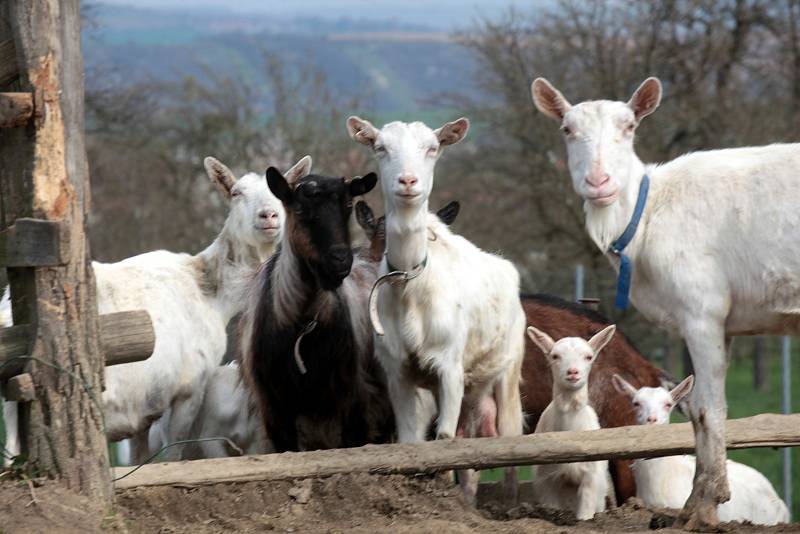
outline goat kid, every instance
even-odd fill
[[[743,464],[727,460],[727,469],[732,499],[719,505],[717,511],[721,521],[748,521],[754,524],[771,525],[790,521],[788,509],[765,476],[756,470]],[[638,495],[648,507],[681,509],[690,494],[695,472],[695,457],[690,455],[674,456],[636,460],[633,465]],[[613,376],[614,384],[619,392],[628,398],[636,414],[638,425],[668,425],[672,409],[689,395],[694,384],[694,377],[690,375],[670,391],[662,387],[645,387],[637,389],[617,374]]]
[[[607,345],[614,335],[616,329],[615,325],[609,325],[587,341],[577,337],[567,337],[554,342],[549,335],[530,325],[527,330],[530,339],[547,355],[553,378],[553,399],[542,414],[534,432],[583,431],[601,429],[597,415],[589,404],[588,383],[590,371],[601,350]],[[608,462],[604,461],[580,462],[557,465],[540,465],[535,467],[534,490],[537,501],[543,505],[572,511],[579,520],[587,520],[606,509],[606,499],[611,489],[609,481]]]

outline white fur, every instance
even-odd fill
[[[202,438],[226,437],[238,447],[245,454],[262,454],[275,452],[266,435],[261,417],[255,405],[250,399],[250,394],[242,379],[238,364],[232,363],[216,368],[207,384],[203,404],[189,438]],[[213,458],[235,456],[239,454],[224,441],[199,442],[193,454],[184,454],[182,459]]]
[[[550,364],[553,377],[553,399],[543,412],[534,432],[584,431],[601,429],[595,410],[589,405],[588,390],[588,380],[592,365],[599,353],[615,332],[613,324],[597,334],[589,341],[575,337],[564,338],[555,342],[546,334],[531,327],[527,328],[529,335],[545,354]],[[539,465],[535,467],[534,490],[536,500],[543,505],[572,511],[579,520],[587,520],[606,509],[606,498],[612,489],[609,479],[607,460],[589,462],[576,462],[567,464]]]
[[[753,468],[727,459],[726,464],[732,499],[716,507],[721,521],[749,521],[755,524],[772,525],[789,521],[789,511],[766,477]],[[637,494],[648,506],[658,508],[682,508],[691,492],[696,460],[691,454],[658,458],[638,460],[632,465],[636,481]],[[620,391],[627,394],[631,399],[639,424],[668,425],[671,411],[680,400],[675,393],[662,388],[645,387],[637,390],[628,384],[624,390],[616,384]]]
[[[433,185],[433,170],[443,146],[457,142],[466,134],[468,123],[465,118],[448,124],[435,131],[420,123],[392,122],[379,131],[366,121],[351,116],[347,124],[352,138],[375,149],[386,208],[386,256],[381,265],[381,274],[388,273],[387,260],[399,269],[410,270],[427,257],[427,265],[418,277],[406,283],[382,287],[378,300],[378,311],[385,329],[385,336],[376,336],[376,355],[386,371],[390,396],[397,421],[398,439],[402,442],[421,441],[427,429],[419,423],[416,388],[425,386],[436,394],[438,402],[437,437],[454,438],[460,422],[467,436],[472,435],[482,398],[494,394],[497,404],[497,427],[500,435],[521,435],[522,417],[518,385],[524,345],[524,314],[519,301],[519,276],[513,265],[500,257],[484,252],[462,237],[455,235],[428,210],[428,197]],[[419,367],[427,375],[422,382],[409,374],[409,367]]]
[[[156,336],[154,353],[144,361],[106,367],[103,398],[107,436],[113,441],[132,437],[132,460],[142,461],[158,443],[148,444],[148,428],[167,411],[169,416],[159,422],[161,441],[175,441],[186,437],[202,404],[207,381],[219,365],[226,348],[226,324],[244,308],[243,290],[258,266],[271,255],[279,238],[284,215],[282,205],[270,192],[263,175],[247,174],[237,181],[227,168],[209,157],[206,163],[210,176],[231,200],[230,212],[221,233],[209,247],[195,256],[161,250],[138,255],[112,264],[94,262],[99,314],[144,309],[150,314]],[[305,157],[292,171],[306,173],[311,160]],[[181,450],[175,448],[165,451],[166,459],[178,458]]]
[[[6,436],[3,453],[3,465],[7,466],[11,465],[13,458],[21,453],[21,446],[18,429],[18,403],[14,401],[3,401],[3,416]],[[13,326],[9,287],[7,286],[0,301],[0,327],[6,327]]]
[[[629,102],[591,101],[572,106],[541,78],[533,84],[534,100],[538,108],[570,129],[566,139],[570,171],[576,192],[585,199],[586,229],[617,270],[620,260],[607,252],[608,245],[622,233],[632,214],[643,175],[647,173],[651,180],[649,197],[636,235],[625,251],[634,264],[631,302],[653,322],[678,329],[689,347],[697,379],[691,405],[697,443],[698,477],[687,510],[698,523],[712,522],[715,504],[727,500],[729,494],[725,478],[724,422],[726,417],[725,386],[726,356],[731,336],[761,333],[788,334],[800,332],[800,256],[796,252],[800,229],[800,143],[696,152],[659,166],[643,164],[633,149],[634,129],[642,117],[652,112],[660,100],[660,86],[654,78],[644,82]]]

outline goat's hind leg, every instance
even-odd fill
[[[516,328],[512,330],[512,336],[509,342],[511,354],[515,357],[514,361],[494,387],[494,399],[496,404],[497,418],[497,433],[501,436],[522,436],[524,422],[520,394],[521,367],[524,354],[524,330],[525,324],[523,315],[518,337]],[[505,469],[504,483],[504,496],[507,501],[512,504],[516,503],[518,499],[518,483],[516,467],[511,466]]]

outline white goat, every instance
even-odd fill
[[[588,382],[592,364],[615,333],[616,325],[610,325],[593,336],[589,341],[576,337],[562,338],[556,342],[547,334],[530,325],[527,330],[529,337],[542,350],[550,364],[553,377],[553,399],[543,412],[534,432],[584,431],[601,429],[595,410],[589,405]],[[607,460],[536,466],[534,484],[536,500],[541,504],[572,511],[579,520],[587,520],[606,509],[606,498],[613,489],[610,483]]]
[[[771,525],[789,521],[788,509],[765,476],[751,467],[728,460],[727,469],[731,493],[730,500],[719,505],[717,511],[721,521],[749,521],[755,524]],[[637,495],[650,507],[679,509],[683,506],[691,491],[695,470],[695,457],[688,455],[636,460],[632,466],[636,481]],[[693,376],[688,377],[670,391],[662,387],[643,387],[638,390],[618,375],[613,375],[613,381],[616,389],[631,399],[638,425],[667,425],[674,407],[690,393],[694,382]]]
[[[148,311],[153,322],[156,338],[153,354],[145,361],[106,367],[103,399],[107,436],[112,441],[133,437],[133,459],[140,460],[149,453],[148,428],[169,409],[170,417],[160,422],[165,440],[172,442],[186,437],[202,403],[207,380],[219,365],[225,352],[227,323],[244,305],[243,291],[255,270],[270,256],[280,236],[284,215],[282,205],[269,191],[264,176],[250,173],[237,180],[229,169],[213,158],[206,158],[205,165],[209,176],[230,201],[231,207],[222,231],[212,244],[197,255],[181,254],[161,250],[138,255],[113,264],[93,262],[97,287],[98,309],[100,314],[139,309]],[[288,172],[293,175],[305,175],[310,168],[311,160],[306,156]],[[166,459],[178,458],[180,450],[166,451]]]
[[[263,454],[275,451],[267,438],[262,419],[256,403],[251,401],[250,393],[242,379],[238,363],[233,362],[216,368],[208,381],[202,406],[197,416],[189,438],[203,438],[226,437],[240,450],[235,450],[225,441],[208,441],[197,443],[197,447],[186,447],[181,459],[218,458],[246,454]]]
[[[391,285],[383,287],[378,282],[374,290],[373,324],[376,328],[376,355],[386,371],[389,393],[396,419],[398,438],[401,442],[422,441],[427,430],[418,417],[417,388],[427,388],[436,395],[438,403],[437,438],[452,438],[457,435],[474,436],[479,426],[496,435],[521,435],[523,423],[519,390],[520,371],[524,350],[525,316],[519,300],[519,275],[510,261],[482,251],[464,238],[453,234],[437,217],[428,211],[428,198],[432,188],[434,167],[444,147],[459,142],[466,134],[470,123],[463,118],[433,130],[421,123],[391,122],[378,131],[370,122],[350,116],[347,126],[352,139],[373,148],[380,170],[380,180],[385,201],[386,253],[381,264],[381,275],[400,270],[408,274],[404,277],[390,275]],[[492,394],[497,404],[496,424],[492,413],[490,424],[481,424],[483,398]],[[386,335],[381,335],[381,321]]]
[[[800,233],[800,144],[781,144],[691,153],[660,166],[643,164],[634,151],[634,132],[640,121],[658,107],[662,92],[659,80],[650,77],[636,90],[629,102],[589,101],[572,106],[550,83],[540,77],[532,85],[533,100],[538,110],[560,122],[568,153],[568,164],[575,191],[585,200],[586,231],[619,271],[622,259],[629,260],[633,275],[631,300],[644,315],[663,326],[677,328],[687,343],[698,382],[690,405],[697,443],[697,478],[681,515],[681,523],[692,529],[717,524],[716,506],[730,498],[726,477],[724,422],[726,418],[725,380],[731,336],[764,333],[800,333],[800,255],[796,251]],[[639,226],[622,255],[611,251],[612,242],[621,236],[633,215],[644,176],[649,176],[649,192]]]

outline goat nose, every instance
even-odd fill
[[[346,262],[349,256],[350,251],[348,247],[343,245],[332,246],[328,253],[330,258],[337,262],[342,263]]]
[[[647,417],[647,422],[650,423],[654,423],[658,420],[657,419],[656,417],[651,415]]]
[[[569,368],[567,371],[567,375],[569,376],[578,375],[579,373],[578,369],[574,368]]]
[[[586,176],[586,182],[592,186],[598,188],[604,185],[610,181],[610,177],[607,173],[597,172],[593,172]]]
[[[259,217],[265,219],[277,218],[277,213],[275,210],[269,209],[261,209],[258,213]]]
[[[410,187],[414,185],[418,182],[417,178],[415,176],[408,174],[404,174],[406,175],[401,175],[399,178],[399,182],[403,185],[407,187]]]

